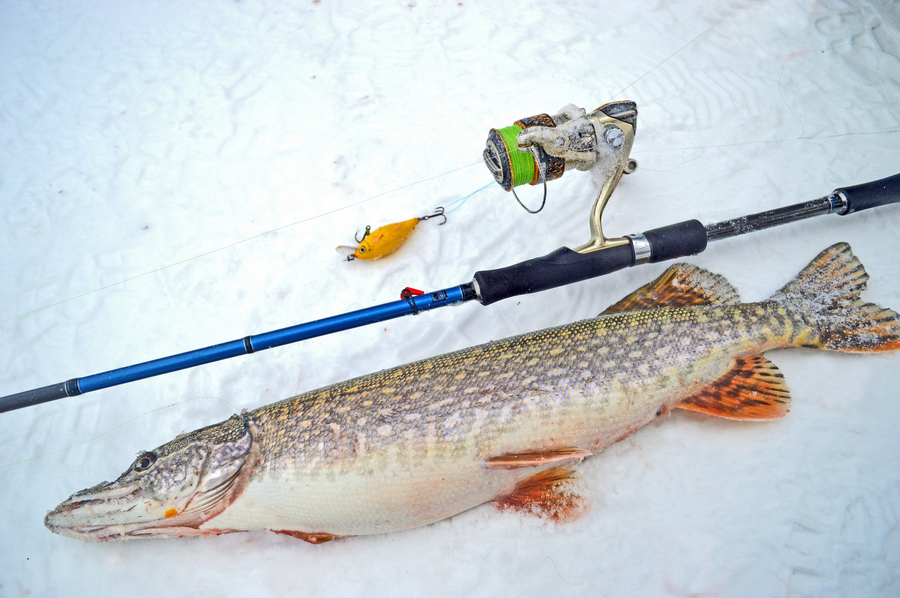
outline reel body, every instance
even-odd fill
[[[555,115],[542,114],[522,119],[507,127],[491,130],[483,154],[485,163],[497,182],[506,190],[515,192],[513,188],[527,183],[534,185],[559,178],[568,170],[596,170],[602,183],[590,215],[591,240],[574,251],[585,253],[629,242],[625,238],[609,239],[603,235],[601,224],[602,212],[623,173],[628,174],[637,169],[637,162],[630,158],[636,127],[637,109],[634,101],[621,101],[606,104],[588,114],[584,109],[569,105]]]

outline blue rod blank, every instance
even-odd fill
[[[475,298],[475,293],[468,284],[437,291],[350,312],[187,352],[129,366],[3,397],[0,397],[0,413],[32,405],[77,395],[237,356],[263,350],[365,325],[467,301]]]

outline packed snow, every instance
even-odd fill
[[[531,216],[494,182],[480,157],[489,130],[572,103],[590,111],[613,99],[637,102],[636,172],[622,178],[604,214],[604,233],[616,237],[694,218],[710,223],[825,196],[835,189],[900,172],[900,10],[892,0],[717,0],[605,2],[304,0],[300,2],[87,0],[78,2],[0,2],[0,339],[0,396],[398,299],[403,287],[437,290],[468,282],[476,271],[500,267],[588,241],[588,213],[598,188],[590,173],[573,171],[548,184],[547,207]],[[268,531],[189,539],[90,544],[52,534],[42,525],[45,514],[73,492],[119,476],[139,452],[238,412],[348,378],[487,341],[591,317],[664,270],[657,263],[484,307],[475,301],[0,415],[0,596],[194,595],[481,596],[886,596],[900,595],[900,452],[896,354],[848,355],[801,349],[767,354],[784,373],[794,399],[790,414],[774,423],[741,423],[675,412],[581,464],[592,509],[575,523],[557,524],[486,505],[409,532],[339,540],[318,546]],[[846,240],[870,273],[866,300],[900,310],[900,205],[844,216],[828,215],[719,242],[687,261],[725,276],[747,301],[768,298],[825,247]],[[430,213],[440,205],[447,209],[447,225],[422,221],[399,251],[381,260],[347,262],[334,250],[365,229]],[[539,205],[542,187],[517,188],[525,205]]]

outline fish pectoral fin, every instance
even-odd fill
[[[739,420],[768,420],[780,418],[788,413],[790,406],[790,394],[782,374],[776,365],[761,355],[737,360],[729,372],[708,386],[682,400],[676,407],[715,416]]]
[[[579,461],[591,455],[590,451],[573,447],[550,449],[540,451],[522,452],[515,453],[511,452],[491,457],[484,461],[487,468],[511,469],[542,466],[552,464],[560,465],[569,464]]]
[[[568,522],[576,520],[589,510],[590,500],[582,494],[583,482],[576,472],[567,468],[550,468],[518,482],[511,492],[493,500],[494,505],[501,511],[510,509],[520,512],[559,522]]]
[[[622,312],[665,307],[681,307],[718,304],[734,304],[739,302],[739,295],[732,285],[723,277],[691,264],[679,263],[670,267],[655,280],[639,288],[605,310],[599,315],[606,315]]]

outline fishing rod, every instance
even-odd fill
[[[476,272],[472,281],[426,294],[411,288],[402,289],[400,300],[125,367],[6,396],[0,398],[0,413],[85,393],[386,320],[474,300],[485,306],[518,295],[533,293],[601,276],[628,267],[695,255],[705,250],[708,243],[824,214],[846,215],[872,208],[900,202],[900,174],[867,183],[836,189],[826,197],[707,225],[692,219],[620,238],[604,237],[600,217],[622,175],[634,172],[638,163],[630,157],[636,129],[637,108],[635,102],[612,102],[589,113],[570,105],[555,115],[542,114],[518,121],[512,126],[491,130],[482,158],[498,183],[508,192],[525,183],[544,186],[544,203],[546,199],[546,183],[563,175],[568,170],[596,169],[605,175],[590,215],[591,240],[573,250],[565,246],[547,255],[502,268]]]

